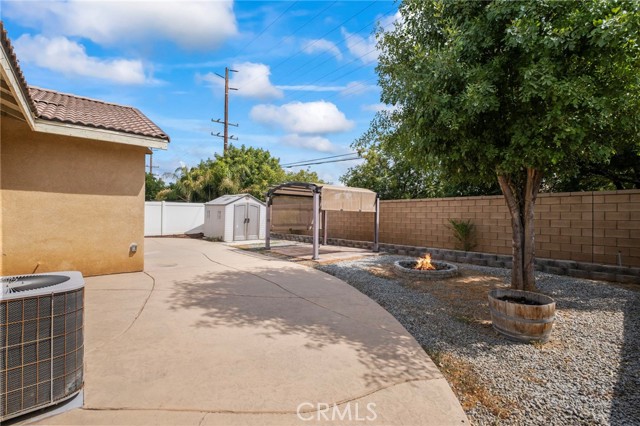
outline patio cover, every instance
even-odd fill
[[[376,212],[376,204],[377,194],[370,190],[362,188],[335,186],[336,185],[313,184],[292,182],[281,185],[271,189],[266,195],[270,198],[276,195],[283,195],[313,197],[314,192],[319,192],[320,196],[320,210],[327,211]]]
[[[313,259],[319,259],[319,213],[322,212],[323,220],[323,230],[324,234],[323,243],[326,244],[327,238],[327,218],[326,211],[370,212],[375,213],[374,243],[373,247],[374,251],[378,251],[379,224],[379,199],[377,193],[367,189],[320,184],[296,182],[289,182],[275,187],[269,190],[266,195],[267,199],[267,227],[265,248],[270,250],[271,208],[274,196],[290,196],[313,197]]]

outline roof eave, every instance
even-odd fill
[[[102,141],[121,144],[166,150],[168,146],[169,141],[164,139],[126,133],[104,129],[92,128],[38,118],[36,118],[32,127],[36,131],[40,132]]]
[[[19,103],[17,104],[24,118],[33,130],[35,121],[33,113],[30,108],[29,101],[20,88],[20,85],[9,60],[3,48],[0,48],[1,53],[0,58],[0,67],[2,74],[2,76],[7,82],[14,95],[14,99]]]

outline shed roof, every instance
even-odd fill
[[[209,205],[227,205],[244,199],[249,198],[260,204],[264,205],[266,204],[250,194],[230,194],[228,195],[224,195],[215,199],[204,204]]]
[[[41,88],[29,87],[19,66],[19,62],[2,21],[0,21],[0,41],[2,65],[1,82],[3,98],[2,109],[9,114],[26,120],[35,130],[130,144],[149,146],[165,149],[170,137],[154,123],[136,108],[114,104]],[[56,123],[67,125],[65,130],[56,128]],[[104,134],[103,129],[114,133]]]
[[[321,210],[338,211],[375,212],[376,208],[377,192],[362,188],[298,182],[290,182],[279,185],[269,190],[267,194],[269,198],[280,195],[295,196],[312,197],[314,193],[320,193]]]

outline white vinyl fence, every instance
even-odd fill
[[[145,202],[145,217],[144,236],[151,236],[175,235],[184,234],[194,234],[204,232],[204,213],[205,209],[203,203],[160,202],[156,201],[152,202]]]

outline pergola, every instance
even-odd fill
[[[298,182],[290,182],[276,186],[268,191],[266,197],[267,210],[266,215],[266,233],[265,248],[270,249],[271,210],[274,196],[313,197],[312,218],[313,252],[312,259],[316,261],[319,257],[319,217],[322,212],[323,234],[323,244],[327,243],[327,211],[370,212],[375,213],[373,251],[377,253],[379,244],[379,199],[378,194],[368,189]]]

